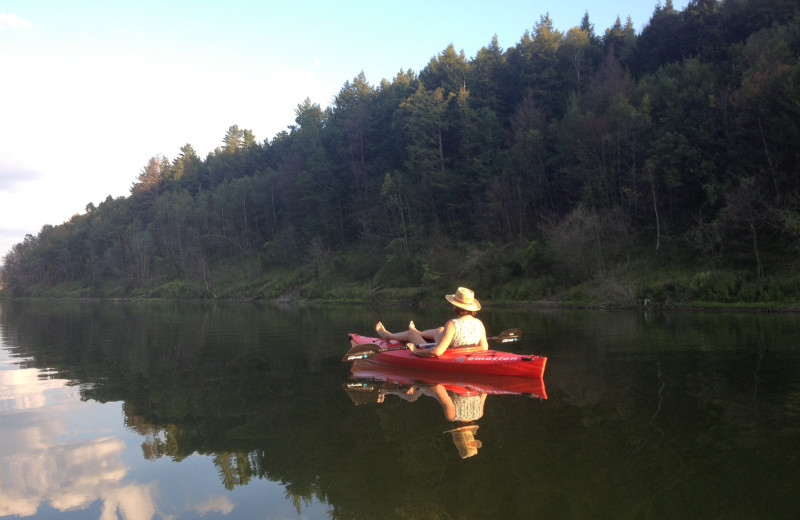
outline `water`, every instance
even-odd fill
[[[481,442],[476,454],[464,459],[440,403],[429,395],[409,399],[409,385],[372,383],[386,395],[380,404],[372,393],[360,404],[344,389],[351,381],[348,365],[341,364],[349,332],[367,333],[379,318],[390,328],[400,328],[413,318],[420,327],[434,326],[448,317],[446,307],[428,308],[110,302],[0,302],[0,518],[269,518],[441,518],[446,519],[521,518],[798,518],[800,514],[800,380],[800,317],[793,314],[659,313],[513,309],[486,309],[480,313],[491,335],[515,326],[523,329],[523,339],[508,350],[549,356],[543,387],[530,395],[488,395],[474,437]]]

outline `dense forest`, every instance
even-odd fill
[[[4,257],[5,294],[15,296],[157,297],[174,298],[423,298],[461,282],[489,300],[583,299],[596,301],[673,303],[689,301],[796,303],[800,298],[800,279],[795,275],[800,257],[800,8],[795,0],[693,0],[680,12],[668,1],[657,5],[650,20],[638,34],[629,18],[597,33],[587,13],[576,27],[562,33],[545,14],[513,47],[503,50],[495,37],[470,60],[450,44],[418,72],[406,70],[374,87],[361,73],[345,83],[328,108],[306,101],[297,105],[295,125],[264,142],[234,124],[226,132],[220,146],[203,159],[187,144],[176,159],[153,156],[134,180],[129,197],[109,198],[62,224],[43,227],[37,236],[29,235]]]

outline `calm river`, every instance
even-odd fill
[[[107,519],[467,519],[800,518],[800,316],[791,314],[662,313],[487,308],[480,315],[491,335],[515,326],[523,329],[522,341],[505,349],[549,356],[544,385],[520,394],[489,391],[468,454],[434,397],[409,398],[407,385],[362,379],[352,382],[348,365],[341,363],[350,332],[369,333],[377,320],[396,330],[413,318],[419,327],[435,326],[448,317],[447,304],[434,308],[173,303],[49,302],[0,302],[0,518]]]

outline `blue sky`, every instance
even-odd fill
[[[44,224],[59,225],[92,203],[129,194],[129,188],[150,157],[160,154],[174,160],[183,144],[190,143],[202,158],[219,144],[231,124],[252,130],[259,141],[268,140],[294,122],[294,110],[306,97],[326,108],[345,83],[363,71],[372,86],[409,68],[417,72],[451,43],[470,59],[496,35],[502,49],[514,46],[547,12],[560,31],[578,25],[586,10],[599,35],[619,17],[624,22],[629,15],[638,33],[648,21],[658,0],[563,0],[555,2],[513,0],[500,2],[408,0],[401,2],[311,0],[300,2],[213,0],[178,1],[58,0],[0,0],[0,258],[27,233],[36,234]],[[672,5],[681,11],[689,0],[675,0]]]

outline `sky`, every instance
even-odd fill
[[[161,154],[173,161],[187,143],[203,158],[220,144],[230,125],[252,130],[258,142],[268,141],[294,123],[295,109],[307,98],[325,109],[346,83],[362,72],[373,87],[407,69],[417,73],[451,44],[470,59],[496,35],[501,49],[512,47],[547,13],[558,31],[579,25],[586,11],[599,36],[619,18],[624,22],[629,15],[638,34],[650,18],[659,0],[559,0],[505,0],[493,3],[474,0],[407,0],[402,2],[310,0],[300,1],[236,0],[0,0],[0,259],[27,234],[36,235],[45,224],[58,225],[109,197],[128,196],[133,182],[151,157]],[[674,0],[675,9],[682,10],[689,0]]]

